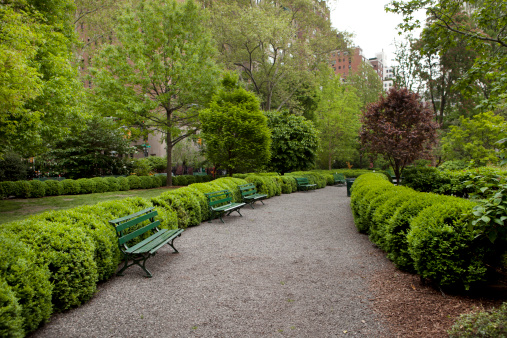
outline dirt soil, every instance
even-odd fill
[[[486,286],[477,293],[468,295],[461,291],[451,294],[454,290],[441,290],[427,281],[421,281],[420,276],[400,271],[392,264],[374,274],[370,281],[370,290],[376,296],[373,300],[375,310],[389,327],[390,335],[397,337],[448,337],[447,332],[461,314],[480,311],[501,305],[503,301],[507,300],[507,288],[503,285],[492,285]],[[380,256],[384,254],[381,250],[377,249]]]

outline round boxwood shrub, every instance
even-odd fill
[[[106,191],[113,192],[118,191],[120,190],[120,186],[118,181],[117,178],[113,177],[104,177],[104,179],[108,185],[108,190]]]
[[[245,180],[248,183],[254,183],[256,187],[258,193],[266,194],[269,198],[274,196],[275,194],[275,187],[274,182],[267,177],[260,176],[256,175],[253,175],[246,177]]]
[[[391,219],[401,205],[410,198],[418,193],[409,188],[399,186],[390,192],[389,199],[376,208],[375,212],[373,213],[369,236],[372,241],[383,250],[387,251],[386,246],[387,229]]]
[[[116,235],[112,226],[106,223],[108,220],[101,219],[99,214],[80,211],[80,208],[72,208],[74,209],[60,210],[56,211],[52,210],[44,212],[35,216],[30,217],[30,219],[37,220],[43,220],[51,222],[61,223],[81,228],[89,238],[93,240],[95,249],[94,254],[94,258],[97,268],[98,280],[106,280],[114,273],[117,267],[116,253],[117,239]]]
[[[150,177],[151,176],[141,176],[139,177],[141,182],[140,187],[142,189],[150,189],[152,185],[152,181]]]
[[[45,188],[46,196],[56,196],[61,195],[64,193],[64,189],[62,184],[60,181],[54,180],[47,180],[43,182],[46,186]]]
[[[500,307],[489,311],[482,311],[474,313],[466,314],[461,315],[449,331],[450,338],[477,337],[497,338],[498,337],[507,337],[507,302],[504,302]]]
[[[139,177],[140,176],[134,175],[130,175],[127,177],[130,188],[131,189],[140,189],[141,187],[141,181]]]
[[[87,194],[94,193],[96,189],[96,182],[92,179],[82,178],[77,180],[76,180],[80,185],[82,194]]]
[[[158,197],[150,199],[153,205],[162,207],[174,210],[176,212],[178,220],[178,228],[183,229],[187,228],[191,222],[194,224],[198,218],[200,222],[200,206],[198,210],[192,207],[191,203],[188,199],[184,201],[179,194],[174,194],[173,191],[167,191]],[[196,201],[194,201],[196,205],[200,204]]]
[[[411,223],[410,230],[407,236],[408,248],[418,274],[423,278],[431,279],[441,286],[463,286],[467,291],[473,283],[483,280],[486,270],[483,260],[485,254],[484,249],[475,245],[474,239],[478,236],[479,232],[469,227],[469,216],[476,203],[459,198],[451,197],[446,197],[443,203],[435,204],[424,209],[418,215]]]
[[[196,180],[196,176],[192,175],[185,175],[186,181],[186,185],[189,185],[197,182]]]
[[[159,175],[155,176],[159,181],[159,186],[162,187],[166,186],[167,184],[167,176],[165,175]]]
[[[359,177],[355,180],[351,188],[351,200],[350,204],[354,219],[357,225],[364,213],[367,206],[368,200],[363,203],[363,199],[365,199],[365,195],[372,191],[372,188],[388,186],[391,187],[392,185],[383,174],[373,173],[369,174],[366,174]],[[359,229],[361,231],[365,231],[360,229]]]
[[[171,194],[178,198],[182,204],[185,210],[188,217],[188,226],[195,226],[200,224],[202,219],[201,210],[201,204],[198,199],[191,190],[186,187],[166,192],[160,195],[160,198],[167,200],[168,198],[167,194]]]
[[[424,209],[442,200],[442,196],[428,193],[417,193],[406,198],[396,210],[386,226],[383,249],[388,252],[387,257],[400,269],[411,272],[415,271],[413,260],[409,253],[408,248],[407,235],[410,229],[410,222]]]
[[[95,184],[95,192],[98,193],[103,193],[108,191],[109,187],[109,185],[104,178],[100,177],[95,177],[91,179]]]
[[[205,195],[203,191],[199,189],[196,185],[199,185],[199,183],[195,183],[193,184],[188,186],[180,189],[184,192],[194,195],[194,196],[198,201],[200,205],[201,213],[201,222],[208,220],[210,216],[207,197]],[[205,191],[208,192],[212,192],[210,191]]]
[[[355,201],[356,206],[357,210],[357,217],[355,217],[355,223],[357,228],[359,232],[365,233],[369,233],[369,229],[371,225],[371,218],[368,211],[370,207],[371,202],[378,196],[388,191],[392,190],[394,186],[386,180],[384,184],[372,184],[368,186],[364,194],[362,199]]]
[[[34,198],[38,198],[43,197],[46,195],[45,189],[46,191],[46,186],[43,182],[36,180],[31,180],[33,181],[29,181],[29,183],[31,186],[31,188],[30,197]]]
[[[13,183],[13,195],[18,198],[29,198],[31,195],[31,190],[32,188],[28,181],[16,181],[14,182]]]
[[[70,179],[66,179],[61,182],[64,190],[64,194],[67,195],[72,195],[79,194],[81,189],[80,188],[80,183],[75,180]]]
[[[151,181],[150,189],[151,188],[157,188],[161,186],[160,181],[160,179],[156,176],[149,176]]]
[[[36,221],[29,219],[24,221],[4,224],[1,230],[17,235],[16,238],[28,245],[37,256],[36,264],[49,266],[50,281],[53,285],[52,302],[54,310],[62,311],[79,305],[92,297],[96,289],[96,283],[98,278],[96,264],[93,258],[95,247],[93,242],[82,229],[61,223],[42,221]]]
[[[440,179],[439,170],[433,167],[427,167],[415,166],[413,167],[408,167],[404,169],[403,174],[404,178],[402,184],[420,192],[434,192],[440,185]]]
[[[289,194],[293,192],[293,189],[291,179],[294,180],[294,184],[295,183],[295,179],[293,177],[287,176],[280,176],[280,178],[282,181],[281,189],[283,194]]]
[[[26,337],[23,328],[23,318],[21,315],[21,307],[18,303],[16,296],[9,285],[0,277],[0,336],[3,337],[21,338]]]
[[[130,190],[129,182],[127,178],[125,177],[118,177],[117,179],[119,186],[119,191],[126,191]]]
[[[389,186],[385,189],[381,189],[370,201],[365,213],[362,217],[362,221],[369,224],[367,227],[370,241],[371,241],[380,247],[383,240],[382,233],[379,227],[379,223],[373,221],[373,217],[376,212],[381,206],[392,198],[396,195],[397,187],[393,185]]]
[[[49,270],[46,265],[40,265],[36,264],[37,258],[34,252],[22,242],[15,240],[13,235],[10,236],[5,233],[0,233],[0,267],[0,280],[6,281],[15,295],[21,308],[21,315],[23,319],[23,328],[26,333],[33,331],[42,323],[46,322],[49,318],[52,312],[52,286],[49,280],[50,276]]]

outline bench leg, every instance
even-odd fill
[[[145,267],[146,261],[150,256],[149,254],[138,258],[129,256],[125,256],[124,261],[124,265],[121,269],[116,275],[119,276],[123,276],[123,272],[128,268],[134,265],[137,265],[143,269],[146,273],[145,277],[147,278],[151,278],[152,276],[151,272]],[[129,260],[133,260],[131,264],[128,264]],[[142,261],[142,265],[140,264]]]
[[[176,254],[180,252],[174,247],[173,243],[176,238],[181,236],[181,234],[179,235],[171,240],[171,241],[167,243],[174,251],[173,254]]]

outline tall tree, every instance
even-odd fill
[[[433,120],[433,113],[424,104],[420,102],[417,94],[410,92],[405,88],[401,89],[391,88],[386,97],[381,97],[378,102],[370,104],[362,119],[363,124],[360,131],[361,143],[368,152],[375,154],[380,154],[389,161],[394,171],[397,181],[400,182],[401,173],[404,168],[415,160],[421,157],[436,142],[436,132],[438,125]]]
[[[502,116],[495,115],[491,112],[487,112],[476,115],[471,118],[460,117],[459,124],[451,126],[449,131],[442,140],[441,144],[446,160],[463,160],[468,161],[473,160],[479,165],[485,165],[489,162],[497,164],[499,161],[497,150],[501,146],[496,142],[501,139],[507,137],[507,123]]]
[[[360,101],[360,108],[363,109],[370,103],[378,101],[379,97],[383,92],[383,84],[382,80],[377,73],[369,63],[365,62],[361,62],[361,64],[356,72],[347,78],[347,83],[350,83],[351,86],[355,88]]]
[[[283,108],[301,111],[299,97],[304,96],[304,91],[313,89],[304,86],[312,79],[311,71],[316,70],[320,63],[328,61],[330,51],[345,48],[344,35],[340,37],[325,17],[326,6],[325,2],[313,0],[295,0],[250,2],[251,1],[222,1],[218,0],[207,6],[213,15],[210,24],[217,42],[221,60],[229,70],[239,70],[242,80],[262,99],[261,106],[263,110],[279,110]]]
[[[265,112],[268,119],[268,125],[271,130],[272,136],[270,168],[282,174],[286,172],[297,170],[306,170],[314,167],[319,144],[318,131],[312,122],[307,120],[302,116],[292,115],[285,111],[283,112]]]
[[[261,169],[268,163],[270,156],[271,134],[267,124],[267,119],[260,109],[260,103],[253,93],[234,85],[234,81],[217,94],[214,98],[209,108],[201,111],[199,116],[201,121],[202,133],[207,159],[217,167],[226,169],[230,176],[235,172],[249,172]]]
[[[1,25],[0,34],[0,157],[5,149],[11,148],[29,157],[46,150],[47,143],[66,135],[73,120],[72,116],[79,113],[80,94],[82,86],[77,77],[77,73],[71,62],[71,46],[74,38],[69,13],[73,7],[73,2],[69,0],[42,1],[32,0],[15,0],[4,2],[0,8]]]
[[[404,22],[399,26],[403,30],[408,31],[420,26],[420,22],[414,19],[413,13],[418,10],[425,9],[430,20],[424,31],[432,39],[426,39],[432,47],[438,46],[441,52],[454,47],[452,42],[459,41],[464,45],[467,50],[474,51],[477,55],[471,68],[460,78],[455,86],[469,95],[474,94],[469,92],[475,85],[488,87],[484,93],[485,97],[477,107],[487,109],[506,108],[507,102],[507,65],[507,15],[507,3],[501,0],[415,0],[399,1],[395,0],[386,6],[386,10],[404,15]]]
[[[123,124],[132,129],[143,125],[150,132],[158,131],[164,135],[167,150],[168,176],[167,184],[172,185],[171,169],[172,165],[172,149],[179,142],[189,136],[195,134],[199,127],[198,120],[198,111],[207,105],[218,83],[219,69],[213,59],[216,52],[211,36],[202,24],[206,19],[195,3],[191,0],[181,3],[175,0],[144,0],[133,6],[129,1],[123,8],[115,30],[116,43],[102,48],[95,61],[96,69],[92,71],[94,87],[93,91],[94,107],[105,116],[114,116]]]
[[[357,148],[357,135],[360,125],[359,121],[360,111],[360,100],[356,94],[356,90],[351,85],[343,84],[340,77],[329,74],[332,76],[325,76],[322,85],[321,94],[316,112],[316,126],[319,131],[320,143],[320,150],[321,164],[325,161],[329,170],[331,170],[333,161],[339,158],[343,160],[350,160]]]

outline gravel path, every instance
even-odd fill
[[[180,254],[172,255],[169,247],[162,249],[146,264],[155,277],[146,280],[138,267],[129,268],[123,277],[114,277],[99,286],[97,294],[92,300],[78,308],[52,317],[51,321],[34,333],[34,337],[312,337],[358,336],[369,337],[389,336],[386,326],[373,311],[373,296],[369,290],[369,280],[374,273],[385,268],[386,261],[371,244],[366,236],[358,234],[353,222],[345,187],[327,187],[316,191],[295,193],[272,198],[263,205],[257,202],[254,211],[249,206],[242,209],[243,218],[235,213],[225,219],[225,225],[218,220],[188,229],[174,243]]]

